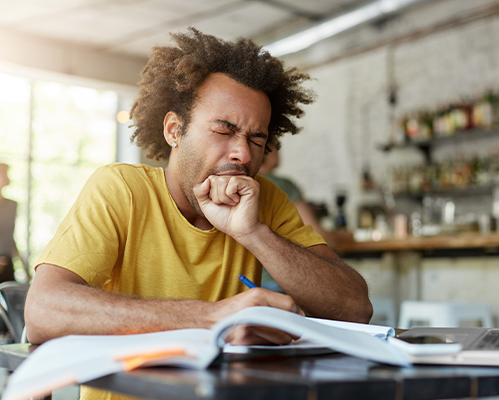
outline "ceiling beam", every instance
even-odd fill
[[[298,52],[312,46],[318,42],[365,23],[394,13],[408,6],[425,0],[376,0],[366,5],[339,16],[334,17],[326,21],[263,47],[273,55],[277,57]]]

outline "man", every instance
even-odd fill
[[[292,203],[268,181],[256,176],[268,144],[277,145],[279,136],[288,131],[295,133],[299,130],[290,119],[302,115],[299,103],[309,103],[312,97],[299,86],[308,77],[293,69],[285,70],[280,62],[247,39],[230,44],[190,28],[190,33],[173,35],[177,47],[156,47],[142,74],[141,91],[130,112],[135,126],[134,138],[153,158],[170,160],[166,169],[118,164],[101,168],[92,176],[40,259],[27,299],[25,315],[29,341],[38,343],[67,334],[123,334],[185,328],[208,328],[215,322],[245,307],[263,305],[301,313],[302,309],[317,317],[368,322],[372,312],[364,280],[329,249],[322,238],[302,223]],[[248,327],[239,331],[230,339],[235,343],[287,343],[292,339],[285,333]],[[246,290],[237,278],[240,273],[259,283],[262,263],[290,296],[258,288]]]

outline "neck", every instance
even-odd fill
[[[190,224],[202,230],[209,230],[213,227],[205,217],[198,214],[195,208],[191,204],[182,191],[180,187],[178,178],[174,170],[165,167],[164,173],[167,186],[170,193],[179,210]]]

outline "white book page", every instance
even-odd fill
[[[386,326],[366,324],[348,322],[332,320],[315,318],[310,318],[310,317],[306,319],[326,325],[340,328],[350,330],[365,332],[373,336],[384,338],[386,339],[389,336],[395,336],[395,332],[394,328]]]
[[[296,355],[314,355],[334,353],[335,351],[321,344],[302,338],[293,341],[289,344],[285,345],[253,345],[247,346],[226,344],[223,349],[223,353],[236,354],[263,355],[263,354],[268,355],[276,354],[293,356]]]
[[[374,326],[310,319],[305,318],[297,314],[270,307],[253,307],[239,311],[216,324],[211,330],[189,329],[135,335],[93,336],[68,336],[50,341],[38,347],[16,370],[10,377],[8,385],[2,396],[2,400],[22,400],[27,398],[44,396],[54,390],[73,383],[83,383],[96,378],[125,370],[124,359],[131,357],[171,351],[180,348],[185,350],[187,357],[181,355],[154,360],[149,364],[181,366],[191,368],[207,368],[214,360],[225,345],[223,339],[226,333],[239,325],[261,325],[285,331],[302,338],[290,345],[273,347],[279,354],[303,354],[290,352],[291,349],[312,350],[312,354],[321,354],[319,350],[325,348],[361,358],[393,365],[407,366],[408,362],[403,354],[374,335],[379,334],[365,331],[372,330]]]
[[[289,344],[284,346],[261,345],[245,346],[234,346],[227,343],[224,347],[224,353],[239,354],[249,354],[258,351],[264,351],[268,353],[281,353],[288,352],[291,354],[298,354],[302,352],[306,354],[313,354],[311,350],[315,349],[320,350],[324,349],[324,344],[317,343],[313,341],[304,334],[300,339],[296,340]],[[389,336],[395,336],[395,332],[394,328],[385,326],[356,323],[307,317],[308,320],[325,325],[339,328],[349,330],[365,332],[373,336],[385,339]],[[322,351],[317,352],[322,354]]]
[[[35,397],[41,397],[67,385],[75,383],[81,383],[124,370],[124,359],[145,354],[158,353],[176,349],[183,349],[188,356],[177,356],[159,359],[149,363],[155,365],[173,365],[191,368],[205,368],[219,355],[219,350],[212,345],[212,331],[203,329],[180,330],[134,335],[109,335],[105,336],[73,335],[51,340],[38,347],[14,372],[10,377],[7,387],[2,396],[2,400],[20,400]]]
[[[284,331],[315,343],[320,347],[325,347],[349,355],[377,362],[400,366],[409,366],[407,359],[403,354],[391,346],[385,341],[368,333],[358,330],[352,330],[335,327],[313,321],[297,314],[270,307],[252,307],[240,311],[226,318],[218,323],[212,328],[216,333],[213,338],[219,348],[224,346],[224,338],[228,332],[238,326],[243,325],[266,326]],[[280,346],[285,351],[287,346]]]

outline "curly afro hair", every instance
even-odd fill
[[[295,68],[285,69],[282,62],[248,39],[240,38],[234,42],[227,42],[210,35],[204,34],[194,28],[190,28],[187,34],[170,34],[178,46],[162,47],[154,47],[151,57],[141,74],[139,97],[135,100],[130,113],[135,131],[131,139],[148,152],[147,157],[158,160],[168,160],[171,149],[165,142],[163,134],[163,123],[165,115],[170,111],[177,113],[182,120],[182,132],[185,133],[190,120],[190,114],[196,98],[196,90],[208,75],[219,72],[227,75],[238,82],[258,91],[264,92],[269,98],[272,110],[267,145],[279,149],[279,137],[288,132],[295,134],[301,130],[291,119],[301,117],[304,113],[300,105],[313,103],[314,93],[302,87],[302,83],[310,79],[308,74],[300,72]]]

